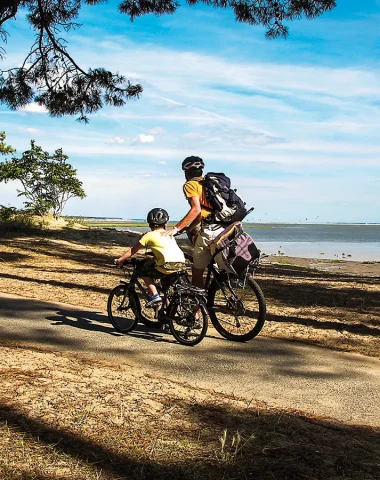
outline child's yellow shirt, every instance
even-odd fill
[[[143,246],[151,249],[155,257],[157,266],[161,266],[168,262],[185,263],[185,259],[184,254],[178,245],[175,239],[169,236],[162,235],[163,230],[154,230],[143,235],[139,242]]]

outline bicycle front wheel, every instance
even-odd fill
[[[137,326],[139,315],[139,304],[137,294],[132,290],[128,290],[127,285],[117,285],[111,292],[108,299],[107,310],[110,321],[116,330],[121,333],[127,333],[133,330]]]
[[[245,281],[238,278],[231,278],[227,281],[221,281],[219,285],[214,279],[209,288],[207,305],[212,323],[220,335],[230,340],[243,342],[250,340],[259,334],[264,324],[266,315],[266,304],[263,292],[255,280],[247,277]]]
[[[208,325],[208,313],[205,301],[194,293],[183,292],[175,294],[169,307],[168,313],[170,330],[175,339],[180,343],[184,345],[192,346],[201,342],[207,333]]]

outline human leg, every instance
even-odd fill
[[[206,269],[200,269],[193,266],[192,269],[192,284],[195,286],[199,288],[204,288],[204,281],[203,277],[204,271]]]
[[[142,277],[143,280],[149,291],[151,295],[151,296],[156,295],[158,294],[157,289],[152,278],[150,277]]]
[[[218,225],[203,226],[196,240],[194,247],[192,274],[192,284],[200,288],[204,288],[204,282],[203,275],[205,270],[212,258],[210,247],[211,242],[225,229]]]
[[[203,277],[204,271],[211,259],[211,255],[210,250],[208,243],[208,237],[201,232],[198,236],[195,243],[194,248],[193,262],[192,271],[192,284],[197,287],[204,288],[204,282]]]
[[[157,288],[154,282],[154,278],[160,278],[160,275],[155,268],[155,260],[147,260],[143,265],[140,274],[150,294],[150,297],[146,305],[149,306],[153,305],[162,301],[162,299],[157,290]]]

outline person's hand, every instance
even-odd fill
[[[123,265],[124,261],[122,257],[121,257],[117,259],[114,259],[114,261],[115,265],[121,267]]]
[[[171,228],[162,232],[161,235],[166,236],[170,236],[172,239],[173,237],[177,232],[178,234],[178,230],[175,226],[174,228]]]

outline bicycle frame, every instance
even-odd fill
[[[212,256],[207,268],[207,273],[205,283],[205,288],[207,292],[208,290],[213,278],[218,285],[227,301],[227,294],[225,286],[227,286],[227,288],[232,297],[236,299],[237,297],[232,286],[230,282],[230,275],[232,275],[237,279],[243,280],[245,286],[247,276],[250,272],[254,275],[254,271],[259,267],[259,259],[256,259],[252,264],[248,266],[246,270],[243,278],[227,272],[225,271],[219,272],[215,266],[215,258],[219,251],[216,251]]]
[[[121,284],[127,285],[128,289],[127,287],[126,294],[131,288],[135,289],[134,288],[137,283],[140,291],[148,302],[149,298],[149,297],[144,287],[140,281],[139,281],[137,272],[136,267],[137,266],[134,266],[134,270],[130,278],[129,282],[123,280],[119,280]]]
[[[169,301],[168,292],[172,286],[175,286],[177,282],[184,278],[189,286],[191,286],[188,276],[187,272],[183,271],[180,271],[173,274],[172,273],[173,277],[170,282],[166,288],[161,285],[155,284],[158,291],[163,294],[163,299],[162,303],[157,306],[160,307],[155,309],[155,318],[157,318],[160,313],[164,315],[166,311],[169,306]],[[128,282],[120,279],[120,283],[127,286],[124,296],[123,301],[124,302],[130,289],[136,290],[134,285],[137,285],[141,293],[144,297],[146,301],[149,301],[149,296],[146,290],[145,285],[143,285],[139,279],[139,267],[140,262],[137,261],[131,265],[133,265],[133,271]]]

